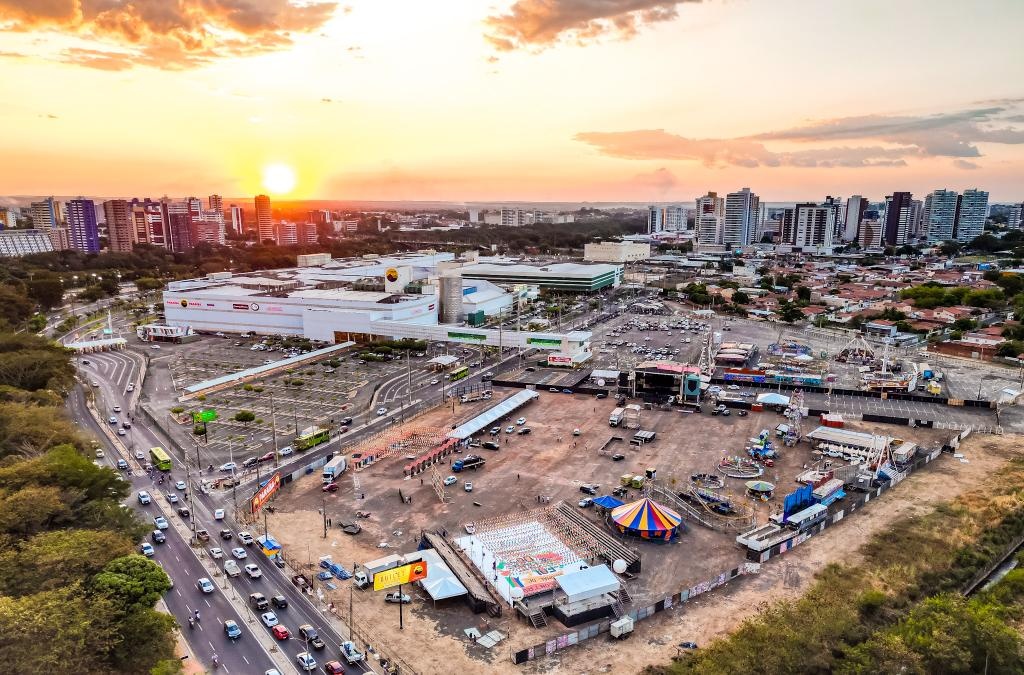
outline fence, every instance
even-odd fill
[[[682,604],[697,596],[715,589],[743,575],[757,573],[760,568],[760,564],[744,563],[739,566],[708,580],[674,593],[651,605],[628,612],[628,616],[636,623],[652,617],[661,612]],[[512,662],[518,665],[547,656],[608,632],[613,620],[608,619],[582,627],[576,631],[564,634],[547,641],[512,653]]]

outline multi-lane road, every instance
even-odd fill
[[[248,558],[238,561],[240,567],[253,561],[261,570],[262,578],[252,579],[245,573],[235,578],[215,573],[231,555],[230,549],[242,545],[228,515],[228,521],[216,521],[213,511],[224,506],[213,496],[175,488],[175,483],[186,478],[181,468],[166,474],[144,470],[149,448],[156,446],[168,448],[168,443],[158,431],[136,422],[121,439],[127,451],[122,454],[87,409],[83,392],[75,390],[68,403],[73,418],[80,427],[91,429],[103,444],[105,457],[96,459],[116,469],[118,458],[128,461],[129,469],[120,472],[133,486],[128,503],[138,510],[143,521],[151,523],[161,514],[170,522],[165,543],[156,543],[151,536],[146,539],[155,549],[154,559],[162,565],[174,582],[174,588],[164,597],[168,608],[178,621],[194,657],[210,668],[215,654],[226,673],[297,672],[295,654],[306,650],[305,642],[297,637],[299,625],[312,625],[328,645],[323,651],[313,653],[319,664],[338,658],[340,643],[348,637],[344,630],[336,630],[281,570],[262,554],[257,546],[244,547]],[[113,415],[119,424],[109,425],[112,431],[128,419],[130,398],[129,383],[138,387],[139,355],[128,352],[105,352],[86,355],[80,372],[95,396],[96,407],[103,421]],[[261,613],[250,606],[249,595],[258,591],[267,597],[282,595],[288,600],[288,608],[276,611],[280,622],[293,634],[291,639],[278,642],[260,619]],[[188,544],[193,525],[211,533],[211,540],[194,548]],[[238,640],[228,639],[223,628],[225,620],[235,620],[244,633]],[[211,579],[216,587],[212,593],[202,593],[196,583],[203,577]],[[154,498],[150,505],[139,504],[138,490],[148,491]],[[223,548],[225,559],[214,560],[209,554],[209,548]],[[187,619],[198,609],[201,619],[190,630]],[[178,515],[177,509],[184,504],[192,513],[188,520]],[[223,529],[232,530],[233,538],[225,542],[217,535]],[[133,447],[143,452],[143,460],[134,458]],[[168,495],[175,495],[178,503],[169,503]],[[116,405],[122,409],[120,413],[113,412]]]

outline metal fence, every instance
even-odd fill
[[[697,596],[715,589],[741,576],[759,571],[761,565],[754,563],[744,563],[739,566],[710,579],[672,594],[650,605],[632,610],[627,614],[636,623],[654,616],[663,611],[684,603]],[[578,630],[560,635],[545,642],[513,652],[511,656],[513,663],[520,664],[548,656],[608,632],[614,620],[606,619],[583,627]]]

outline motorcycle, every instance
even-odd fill
[[[190,616],[188,619],[188,624],[189,622],[190,629],[194,629],[195,623],[194,619]]]

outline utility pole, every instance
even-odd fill
[[[236,488],[237,482],[236,467],[232,467],[230,474],[232,485],[233,516],[237,522],[238,517],[238,508]],[[233,448],[231,435],[229,434],[227,438],[229,451],[229,462],[233,464]]]
[[[411,367],[411,350],[406,349],[407,377],[407,388],[408,392],[407,399],[407,404],[411,406],[412,404],[412,390]]]
[[[322,511],[323,533],[323,538],[326,539],[327,537],[327,526],[326,503],[326,497],[322,495]]]
[[[272,429],[272,435],[273,437],[272,442],[275,455],[275,467],[279,462],[279,450],[277,441],[276,426],[276,416],[273,396],[273,392],[269,391],[271,417]]]

